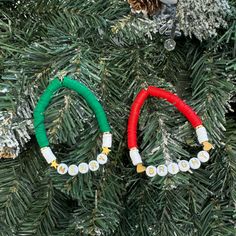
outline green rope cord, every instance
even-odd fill
[[[106,115],[102,106],[101,105],[98,101],[95,95],[85,86],[79,82],[75,80],[73,80],[68,77],[64,77],[64,79],[62,83],[63,86],[73,90],[75,91],[85,99],[88,104],[95,114],[96,117],[100,128],[101,132],[108,132],[110,131],[110,127],[108,123]]]
[[[41,96],[34,110],[34,126],[36,138],[38,142],[40,147],[42,147],[49,146],[49,142],[47,136],[45,127],[44,122],[44,112],[49,104],[54,94],[58,89],[62,87],[61,83],[58,79],[54,79],[48,86],[44,92]]]
[[[45,147],[50,145],[48,140],[44,123],[45,118],[44,117],[44,113],[48,106],[55,92],[61,88],[65,87],[75,91],[85,99],[87,103],[94,112],[98,122],[99,127],[101,132],[110,132],[110,128],[104,109],[98,101],[95,95],[85,86],[81,83],[68,77],[64,77],[62,82],[57,78],[53,79],[44,92],[41,96],[34,110],[34,126],[36,138],[40,147]]]

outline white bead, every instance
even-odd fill
[[[190,168],[189,162],[185,160],[181,160],[178,164],[180,171],[185,172],[189,170]]]
[[[203,163],[207,162],[208,161],[210,157],[208,152],[206,151],[201,151],[197,154],[197,158]]]
[[[88,172],[89,171],[89,167],[87,163],[82,162],[82,163],[79,164],[78,169],[81,174],[84,174]]]
[[[108,160],[107,155],[106,155],[102,153],[100,153],[97,157],[97,162],[102,165],[106,164]]]
[[[197,127],[196,132],[198,140],[199,143],[201,144],[206,141],[208,141],[208,137],[207,132],[205,128],[205,127],[202,126],[198,128]]]
[[[97,171],[99,168],[99,163],[95,160],[93,160],[89,162],[89,169],[92,171]]]
[[[62,175],[66,174],[68,170],[68,166],[66,164],[62,163],[60,164],[59,164],[57,168],[57,172]]]
[[[104,133],[103,136],[102,147],[106,147],[110,148],[112,145],[112,134],[110,133]]]
[[[68,174],[72,176],[74,176],[78,174],[79,170],[78,166],[77,166],[73,164],[74,165],[70,165],[68,169]]]
[[[154,177],[156,175],[157,171],[155,166],[148,166],[146,169],[146,174],[150,177]]]
[[[56,161],[56,158],[52,151],[50,147],[45,147],[40,149],[43,156],[47,162],[49,164],[53,162],[55,159]]]
[[[168,174],[168,170],[166,165],[159,165],[157,168],[157,174],[160,176],[166,176]]]
[[[168,172],[171,174],[173,174],[173,175],[178,173],[179,171],[179,167],[177,163],[173,163],[169,164],[167,168],[168,168]]]
[[[132,149],[129,151],[130,157],[134,166],[135,166],[140,163],[142,163],[142,161],[141,157],[139,153],[139,151],[136,147],[135,149]]]
[[[195,158],[191,158],[189,161],[189,162],[191,169],[196,169],[200,168],[201,164],[202,163],[198,160],[200,159]]]

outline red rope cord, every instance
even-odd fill
[[[202,125],[202,122],[200,118],[193,109],[177,96],[173,94],[172,93],[159,88],[153,86],[149,86],[147,90],[141,90],[136,97],[131,107],[130,115],[128,121],[128,145],[129,149],[136,147],[137,147],[137,128],[140,111],[145,101],[149,95],[164,99],[166,100],[175,106],[189,121],[194,128],[195,128],[200,125]]]
[[[142,109],[143,104],[149,95],[147,90],[142,89],[138,94],[135,99],[131,107],[130,115],[128,121],[128,147],[131,148],[137,147],[137,129],[138,121],[140,113],[141,107]]]

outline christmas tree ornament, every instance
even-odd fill
[[[65,76],[61,81],[57,78],[53,79],[41,96],[34,110],[34,126],[36,138],[43,156],[47,162],[52,167],[56,169],[59,174],[63,175],[68,173],[71,176],[75,176],[79,174],[77,173],[83,174],[87,173],[89,170],[93,172],[98,170],[100,166],[106,164],[108,159],[107,156],[109,154],[112,143],[112,135],[110,132],[110,128],[105,112],[103,108],[93,93],[84,85],[77,81]],[[102,152],[97,156],[95,160],[90,161],[88,164],[83,162],[78,165],[76,164],[67,165],[64,163],[58,163],[56,157],[53,152],[49,146],[49,142],[48,140],[44,123],[44,113],[50,102],[55,92],[62,88],[67,88],[75,91],[81,96],[82,96],[93,111],[97,119],[100,130],[103,133],[102,138]]]
[[[132,13],[138,14],[137,17],[133,17],[130,15],[124,17],[120,20],[114,25],[112,27],[112,32],[117,33],[122,30],[126,28],[130,31],[135,32],[133,34],[146,36],[152,40],[154,34],[158,33],[169,38],[172,38],[181,36],[181,32],[179,28],[178,20],[176,18],[176,0],[167,0],[159,1],[158,4],[154,1],[150,1],[155,5],[159,6],[151,8],[156,10],[155,11],[141,10],[137,9],[149,9],[141,6],[148,5],[148,1],[134,1],[130,0],[129,2],[131,9]],[[143,18],[139,13],[143,14]],[[173,33],[173,28],[175,29]],[[174,37],[171,36],[174,35]]]
[[[201,121],[200,117],[195,113],[191,107],[190,107],[176,95],[163,89],[152,86],[148,86],[146,89],[142,89],[137,95],[131,107],[130,115],[129,115],[127,132],[128,136],[128,145],[130,157],[133,164],[135,166],[138,173],[146,172],[147,176],[152,177],[157,176],[165,176],[169,174],[174,175],[180,172],[185,172],[190,171],[190,169],[196,170],[196,169],[200,168],[201,164],[207,162],[210,157],[208,151],[213,147],[209,142],[207,132]],[[196,157],[191,158],[189,161],[185,160],[179,160],[178,163],[170,161],[166,161],[166,163],[155,166],[144,166],[141,156],[139,152],[137,141],[137,129],[138,121],[141,109],[144,103],[149,97],[154,97],[161,98],[166,100],[172,104],[188,119],[191,124],[195,129],[198,141],[202,145],[204,150],[199,152]]]
[[[175,49],[176,43],[174,40],[175,39],[169,38],[171,39],[167,39],[164,43],[164,46],[167,51],[171,51]]]
[[[139,20],[135,20],[131,23],[130,27],[136,33],[140,32],[145,34],[152,39],[151,33],[156,33],[158,32],[162,35],[171,36],[164,42],[164,47],[169,51],[174,50],[176,43],[174,40],[174,36],[181,36],[182,32],[183,32],[185,36],[195,36],[201,41],[210,37],[217,35],[217,29],[222,26],[227,27],[226,17],[232,12],[229,5],[228,0],[200,0],[198,1],[192,0],[128,0],[132,12],[136,14],[143,13],[144,19],[138,15]],[[129,28],[129,25],[126,21],[126,23]]]
[[[176,46],[176,42],[175,42],[174,38],[176,34],[177,23],[176,16],[176,10],[174,10],[174,13],[172,19],[173,22],[171,26],[171,30],[167,31],[166,34],[167,35],[169,34],[170,39],[165,40],[164,44],[164,48],[168,51],[172,51],[174,50]]]
[[[134,13],[143,13],[146,19],[148,15],[149,16],[152,16],[155,29],[151,31],[155,32],[154,33],[158,31],[162,35],[164,34],[170,37],[170,38],[165,41],[164,46],[166,50],[171,51],[175,49],[176,43],[174,40],[175,35],[176,36],[181,36],[181,31],[177,30],[178,26],[178,23],[176,19],[176,8],[177,0],[163,0],[159,1],[139,0],[128,0],[129,4],[130,4],[131,10]]]

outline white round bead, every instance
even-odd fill
[[[97,171],[99,168],[99,163],[95,160],[93,160],[89,162],[89,169],[92,171]]]
[[[189,170],[190,168],[189,162],[185,160],[181,160],[178,164],[180,171],[185,172]]]
[[[166,176],[168,174],[168,170],[166,165],[160,165],[156,168],[157,170],[157,174],[160,176]]]
[[[155,166],[148,166],[146,169],[146,174],[150,177],[154,177],[156,175],[157,171]]]
[[[57,168],[57,172],[62,175],[66,174],[68,170],[68,166],[66,164],[62,163],[60,164],[59,164]]]
[[[210,157],[208,152],[206,151],[201,151],[197,154],[197,158],[201,161],[200,162],[204,163],[208,161]]]
[[[88,172],[89,171],[89,167],[87,163],[83,162],[79,164],[78,169],[81,174],[84,174]]]
[[[201,163],[198,158],[191,158],[189,161],[189,162],[191,169],[196,169],[200,168],[201,164]]]
[[[173,175],[178,173],[179,171],[179,167],[177,163],[173,163],[169,164],[167,168],[168,168],[168,172]]]
[[[78,166],[73,164],[74,165],[70,165],[68,169],[68,173],[70,176],[74,176],[78,174],[79,170]]]
[[[97,157],[97,162],[102,165],[106,164],[108,160],[107,155],[106,155],[102,153],[100,153]]]

